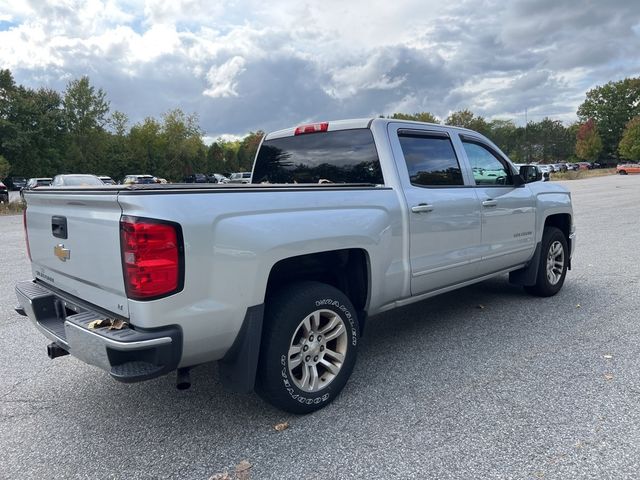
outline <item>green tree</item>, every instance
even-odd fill
[[[215,173],[221,173],[225,172],[224,153],[223,149],[218,142],[213,142],[209,147],[207,151],[207,170],[206,170],[208,174]]]
[[[12,173],[27,176],[37,176],[50,175],[56,171],[66,148],[66,138],[61,107],[61,97],[57,92],[47,89],[34,90],[15,85],[10,71],[0,71],[0,153],[12,164]]]
[[[597,129],[595,121],[593,119],[589,119],[579,127],[576,137],[575,151],[578,158],[587,161],[596,161],[603,149],[603,144]]]
[[[579,120],[583,123],[590,119],[594,119],[598,127],[598,131],[601,137],[604,155],[608,157],[617,157],[619,143],[622,137],[625,126],[632,118],[640,115],[640,78],[627,78],[620,81],[608,83],[604,85],[595,87],[587,92],[585,101],[580,106],[577,112]]]
[[[640,161],[640,116],[637,116],[629,121],[626,126],[621,140],[619,144],[619,153],[622,158],[637,162]]]
[[[517,126],[510,120],[503,120],[498,119],[491,121],[488,125],[489,132],[487,135],[498,147],[512,159],[515,161],[518,154],[519,138]]]
[[[163,164],[161,170],[166,178],[176,181],[182,180],[184,176],[194,173],[201,173],[206,171],[206,148],[202,139],[203,132],[198,124],[198,118],[196,114],[186,115],[181,109],[175,109],[166,113],[163,117],[162,134],[165,151]]]
[[[118,176],[119,178],[128,174],[149,174],[164,177],[168,176],[162,168],[164,161],[165,141],[161,134],[162,126],[157,120],[151,117],[147,117],[144,121],[133,126],[130,131],[128,137],[128,147],[130,155],[127,162],[122,171]]]
[[[224,173],[231,173],[240,171],[240,165],[238,159],[238,153],[240,146],[241,141],[227,141],[219,140],[218,142],[223,150],[224,165],[225,169]]]
[[[8,175],[11,170],[11,166],[7,160],[1,155],[0,156],[0,180],[1,180],[8,176]]]
[[[484,135],[490,135],[489,125],[483,117],[477,116],[467,109],[465,109],[450,114],[445,121],[446,125],[458,126],[476,131]]]
[[[574,139],[564,126],[561,121],[545,118],[539,122],[530,122],[527,126],[527,131],[526,146],[529,152],[530,160],[537,161],[544,163],[553,163],[568,158],[571,154],[575,146]]]
[[[393,119],[406,120],[416,121],[430,123],[440,123],[440,119],[436,116],[429,112],[421,112],[417,113],[411,114],[400,113],[396,113],[392,114],[389,118]]]
[[[252,169],[255,156],[261,141],[265,134],[262,130],[255,132],[251,132],[243,138],[238,149],[237,157],[240,170],[245,171],[249,171]]]
[[[106,93],[101,89],[97,89],[91,85],[88,77],[85,76],[79,79],[70,81],[66,89],[63,102],[66,127],[69,134],[70,143],[67,152],[67,161],[66,168],[70,171],[81,173],[100,171],[106,167],[102,164],[106,159],[105,153],[107,141],[104,128],[107,122],[109,107],[109,103],[106,98]]]
[[[132,162],[130,143],[127,133],[128,116],[122,112],[114,111],[111,116],[108,122],[114,133],[107,134],[106,157],[108,160],[103,163],[101,171],[96,171],[97,174],[105,174],[117,179],[123,178]]]

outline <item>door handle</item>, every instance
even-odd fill
[[[496,207],[497,205],[497,201],[492,199],[488,199],[482,202],[482,204],[483,206],[488,208],[491,207]]]
[[[423,213],[431,212],[433,209],[433,205],[422,203],[411,207],[411,211],[415,213]]]

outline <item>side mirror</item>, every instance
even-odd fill
[[[542,174],[538,168],[534,165],[525,165],[520,167],[519,171],[520,175],[524,181],[524,183],[529,183],[541,180],[542,178]]]

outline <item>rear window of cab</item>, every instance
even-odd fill
[[[355,183],[380,184],[384,183],[379,160],[372,133],[369,129],[352,129],[311,133],[267,140],[263,142],[258,154],[253,172],[252,183]]]

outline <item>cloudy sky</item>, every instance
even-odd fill
[[[256,129],[273,130],[307,121],[429,111],[443,118],[453,111],[466,108],[485,116],[523,122],[525,107],[532,121],[548,117],[571,122],[589,87],[640,74],[640,0],[519,0],[505,1],[357,0],[339,1],[247,0],[0,0],[0,68],[9,68],[18,83],[33,87],[47,86],[62,91],[69,80],[88,74],[93,84],[106,90],[112,109],[125,112],[133,123],[180,106],[186,112],[196,112],[207,135],[242,134]]]

